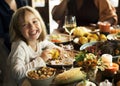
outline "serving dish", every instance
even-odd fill
[[[71,68],[73,64],[74,60],[73,58],[64,58],[66,59],[56,60],[52,60],[46,63],[47,66],[50,67],[57,68],[58,69],[62,69],[63,67],[67,68]]]
[[[54,68],[48,67],[39,67],[30,69],[26,72],[26,76],[29,81],[30,82],[32,86],[50,86],[50,85],[55,77],[56,71]]]
[[[88,47],[92,46],[96,43],[98,42],[88,42],[90,43],[86,43],[82,45],[81,44],[80,50],[83,50]]]
[[[110,40],[116,40],[120,41],[120,35],[114,34],[109,34],[108,36],[107,34],[107,39]]]
[[[51,34],[47,36],[47,39],[52,42],[56,44],[68,44],[70,41],[69,35],[67,34]],[[73,35],[71,38],[73,39]]]
[[[65,64],[62,65],[62,64],[57,65],[53,64],[55,65],[47,63],[45,64],[49,67],[50,67],[58,69],[62,69],[66,68],[67,69],[72,67],[72,64],[67,64],[69,65]]]
[[[108,36],[107,34],[107,39],[110,40],[116,40],[115,35],[117,34],[109,34]]]
[[[61,52],[63,53],[56,58],[53,57],[53,59],[49,59],[46,63],[46,65],[52,67],[57,68],[70,67],[71,67],[75,59],[75,57],[74,59],[75,55],[79,52],[77,52],[73,50],[65,50]]]
[[[98,55],[107,54],[105,53],[110,54],[114,57],[115,57],[120,55],[120,42],[116,40],[108,40],[103,42],[100,41],[96,42],[92,42],[84,44],[80,47],[80,50],[86,50],[87,52],[96,53]]]
[[[56,85],[57,86],[71,86],[70,84],[75,83],[84,79],[85,79],[86,75],[83,71],[82,72],[80,67],[75,67],[77,68],[73,68],[69,70],[63,72],[57,75],[56,76],[54,80],[54,81]],[[73,84],[72,86],[75,86]]]
[[[98,84],[92,81],[87,80],[85,81],[81,80],[83,81],[77,83],[75,86],[98,86]]]
[[[107,39],[106,35],[98,33],[88,33],[84,34],[84,35],[79,37],[75,37],[73,40],[73,43],[76,49],[76,46],[79,47],[84,44],[93,42],[102,41],[106,41]],[[78,48],[77,47],[77,49],[78,49]]]

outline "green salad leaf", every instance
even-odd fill
[[[81,61],[83,61],[85,57],[86,53],[85,51],[80,51],[77,55],[76,53],[75,60],[76,62]]]

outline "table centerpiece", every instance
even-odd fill
[[[86,77],[85,80],[95,81],[96,79],[96,74],[98,69],[100,69],[102,71],[106,70],[104,69],[107,68],[107,65],[105,65],[101,58],[99,57],[101,56],[97,56],[94,52],[94,55],[93,53],[89,53],[84,50],[82,51],[80,51],[75,57],[75,65],[82,68],[80,69],[86,73]]]

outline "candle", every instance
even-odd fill
[[[119,69],[119,65],[116,63],[112,63],[108,66],[109,67],[105,69],[105,71],[111,73],[111,74],[115,74]]]
[[[108,63],[108,67],[103,71],[102,72],[102,76],[105,78],[109,78],[110,79],[114,77],[114,73],[115,75],[116,73],[119,69],[119,65],[115,63],[112,63],[110,66]]]
[[[110,24],[107,22],[98,22],[99,28],[101,33],[102,32],[108,32],[109,34],[110,30]]]
[[[112,55],[108,54],[103,54],[101,57],[103,62],[106,63],[107,63],[111,64],[112,62]]]

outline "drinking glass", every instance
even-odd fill
[[[76,17],[71,15],[67,15],[66,17],[65,15],[64,27],[63,27],[65,30],[69,35],[69,39],[71,42],[71,35],[73,32],[75,27],[77,26],[76,21]]]
[[[74,67],[73,65],[73,62],[74,62],[74,56],[73,56],[74,55],[74,51],[73,50],[74,50],[74,48],[73,45],[70,44],[69,45],[66,45],[66,48],[64,48],[65,51],[62,51],[63,55],[62,55],[62,63],[63,63],[62,68],[65,71],[68,70]],[[68,48],[67,48],[68,47]]]

